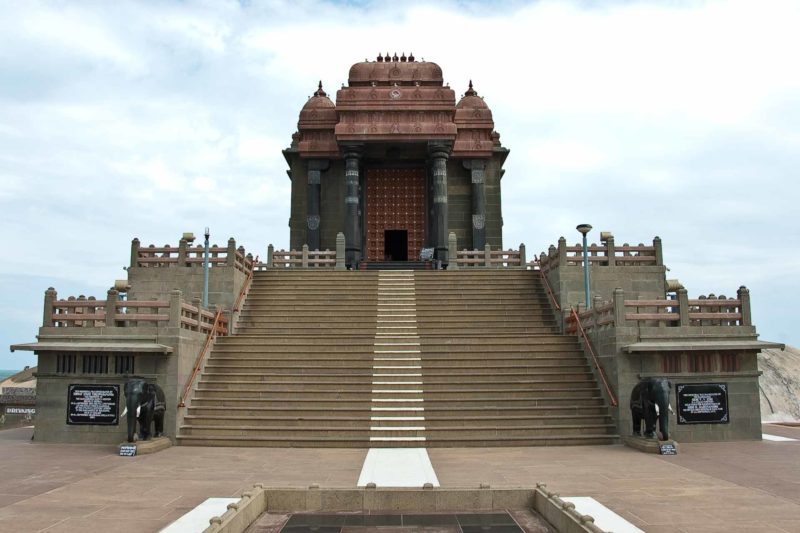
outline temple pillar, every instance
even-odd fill
[[[329,165],[329,160],[312,160],[308,161],[307,184],[307,235],[306,240],[309,250],[320,250],[320,214],[321,192],[321,172],[327,169]]]
[[[485,175],[485,167],[486,161],[481,159],[464,160],[464,167],[470,171],[471,175],[472,223],[472,248],[479,250],[483,249],[486,243],[486,234],[485,230],[486,214]]]
[[[349,268],[357,268],[361,258],[361,229],[359,207],[359,162],[361,155],[360,147],[354,146],[347,146],[344,151],[345,167],[345,181],[346,185],[345,200],[345,249],[346,263]]]
[[[432,226],[434,238],[435,258],[444,264],[448,264],[448,202],[447,179],[447,165],[450,149],[448,145],[440,143],[429,143],[428,148],[431,161],[433,181],[433,217]]]

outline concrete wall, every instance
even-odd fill
[[[85,342],[89,338],[108,347],[108,351],[96,352],[71,352],[77,355],[76,372],[67,374],[57,374],[57,354],[53,352],[41,352],[38,357],[35,440],[45,442],[69,442],[117,444],[126,440],[127,425],[125,417],[120,417],[118,424],[113,426],[91,425],[70,425],[66,424],[68,404],[68,387],[72,384],[91,384],[118,385],[120,390],[118,414],[122,413],[125,406],[124,383],[133,376],[140,377],[157,384],[164,390],[167,403],[165,417],[165,434],[174,440],[180,420],[177,404],[185,383],[192,371],[197,356],[206,336],[200,333],[183,329],[171,328],[138,327],[134,328],[86,328],[82,331],[71,333],[70,339],[74,342]],[[116,342],[153,342],[173,347],[172,354],[141,353],[114,351],[113,347]],[[88,355],[107,355],[109,359],[108,374],[84,374],[82,370],[82,358]],[[114,355],[134,355],[134,375],[114,374]],[[64,334],[65,330],[78,328],[40,328],[40,336],[45,338],[49,335]]]
[[[148,267],[129,267],[128,272],[128,280],[131,286],[128,296],[129,300],[147,300],[151,299],[164,300],[168,299],[170,291],[177,289],[182,292],[184,300],[189,301],[202,298],[204,279],[202,264],[190,266]],[[209,308],[213,309],[220,305],[228,309],[232,308],[246,278],[243,272],[232,266],[214,266],[209,269],[209,283],[208,294]]]
[[[755,329],[751,326],[713,327],[663,327],[659,328],[617,327],[610,326],[589,331],[589,336],[619,402],[614,418],[620,435],[631,435],[632,421],[630,410],[630,393],[639,380],[650,377],[664,377],[672,382],[672,405],[675,413],[670,415],[670,437],[680,442],[695,442],[761,439],[761,416],[759,400],[757,354],[755,350],[715,350],[689,349],[678,351],[627,353],[623,348],[636,342],[658,340],[683,341],[697,346],[722,340],[755,339]],[[728,405],[730,422],[717,424],[678,424],[676,386],[682,384],[705,383],[724,383],[728,385]],[[689,358],[698,354],[709,354],[713,364],[710,372],[690,372]],[[738,369],[734,372],[723,371],[721,362],[724,357],[736,357]],[[680,361],[679,372],[665,371],[667,357],[677,357]]]

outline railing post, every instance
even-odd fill
[[[269,268],[273,268],[274,264],[274,246],[271,244],[268,245],[267,256],[267,267]]]
[[[742,286],[738,289],[737,294],[738,298],[741,302],[740,312],[741,316],[741,326],[752,326],[750,295],[749,290],[746,286]]]
[[[448,270],[456,270],[459,268],[458,263],[457,238],[455,232],[450,232],[448,236]]]
[[[309,266],[309,248],[307,244],[302,245],[302,262],[301,264],[302,268],[307,269]]]
[[[663,266],[663,259],[662,242],[659,236],[656,236],[653,240],[653,245],[655,249],[655,262],[657,266]]]
[[[177,266],[182,267],[187,265],[187,248],[188,242],[183,238],[179,239],[178,251]]]
[[[107,295],[105,307],[105,327],[116,327],[116,318],[118,299],[118,290],[112,288],[107,291]]]
[[[346,270],[345,257],[345,236],[343,232],[338,232],[336,238],[336,259],[335,270]]]
[[[131,248],[130,267],[138,267],[138,257],[140,246],[140,242],[138,238],[134,238],[131,243]]]
[[[487,268],[491,268],[492,266],[491,255],[491,248],[490,244],[487,243],[484,248],[484,255],[485,267]]]
[[[226,262],[226,266],[232,267],[235,266],[236,258],[236,243],[235,239],[231,237],[228,241],[227,250]]]
[[[202,331],[202,310],[203,310],[201,297],[196,296],[192,298],[191,303],[197,310],[195,319],[196,318],[197,322],[196,331]]]
[[[679,307],[680,326],[689,326],[690,324],[689,310],[688,293],[685,288],[681,288],[677,290],[677,295]]]
[[[614,310],[614,323],[616,328],[625,327],[628,325],[626,317],[626,310],[624,302],[624,291],[620,288],[615,288],[613,292]]]
[[[609,236],[606,242],[606,252],[608,260],[607,262],[607,266],[614,267],[615,265],[615,242],[613,236]]]
[[[182,293],[179,289],[175,289],[170,292],[169,303],[170,303],[169,312],[169,317],[168,326],[174,328],[180,328],[181,324],[182,306],[181,307]]]
[[[53,313],[54,315],[54,303],[57,299],[57,292],[53,287],[49,287],[45,292],[44,300],[43,319],[42,327],[50,327],[54,326]]]
[[[557,251],[558,255],[558,266],[562,267],[566,266],[567,259],[566,252],[566,240],[563,236],[558,239],[558,247]]]
[[[519,246],[520,267],[524,268],[526,264],[526,248],[524,243],[521,243]]]

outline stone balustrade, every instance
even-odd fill
[[[601,327],[654,326],[672,325],[677,326],[752,326],[749,289],[743,286],[738,289],[736,298],[728,298],[723,295],[717,296],[712,294],[689,300],[686,289],[678,289],[676,299],[660,299],[650,300],[644,299],[626,300],[623,289],[615,289],[612,302],[603,302],[597,297],[592,308],[578,314],[584,330],[588,332]],[[574,333],[576,329],[575,319],[570,316],[567,320],[567,332]]]
[[[203,266],[205,250],[203,245],[191,246],[187,240],[180,239],[178,246],[165,245],[159,248],[154,245],[142,246],[138,238],[132,240],[130,267],[153,268]],[[255,262],[251,254],[246,253],[244,247],[236,247],[236,239],[230,238],[226,247],[215,245],[209,247],[209,264],[210,268],[227,266],[234,267],[241,272],[248,273],[252,271]]]
[[[458,250],[457,245],[457,239],[455,233],[449,233],[448,251],[448,257],[456,259],[448,264],[448,269],[453,270],[461,268],[527,268],[525,256],[525,245],[521,243],[518,250],[509,249],[505,251],[498,249],[493,250],[488,243],[482,250]]]
[[[50,288],[45,292],[43,322],[43,326],[61,328],[138,327],[142,326],[173,327],[206,333],[213,329],[215,314],[211,311],[201,308],[199,298],[190,303],[183,300],[181,291],[172,290],[168,301],[158,300],[120,300],[118,291],[110,289],[105,300],[98,300],[94,297],[72,296],[66,299],[58,299],[56,289]],[[227,334],[227,319],[223,318],[221,325],[217,327],[217,334],[223,335]]]
[[[593,243],[587,247],[589,263],[593,266],[663,266],[662,244],[660,237],[655,237],[651,246],[647,246],[642,243],[635,245],[625,243],[621,246],[615,245],[614,237],[610,237],[600,245]],[[542,252],[539,258],[540,267],[545,273],[554,269],[567,266],[583,266],[583,246],[579,243],[568,247],[565,237],[561,237],[558,242],[558,247],[551,245],[546,253]]]
[[[256,270],[295,268],[335,269],[340,270],[345,268],[344,262],[345,252],[345,241],[344,234],[340,232],[337,236],[337,251],[325,250],[310,250],[308,245],[303,245],[302,250],[275,250],[273,245],[269,243],[267,255],[267,262],[256,265]]]

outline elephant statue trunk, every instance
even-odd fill
[[[158,437],[163,435],[165,407],[165,395],[162,389],[156,384],[150,383],[138,378],[127,381],[124,388],[126,400],[127,424],[127,442],[135,442],[136,424],[138,420],[138,438],[143,441],[150,440],[151,436]],[[151,435],[151,427],[154,423],[155,431]]]
[[[663,378],[648,378],[640,381],[631,392],[630,405],[633,422],[633,435],[641,435],[641,422],[645,421],[645,438],[656,438],[656,420],[658,420],[659,429],[663,440],[669,440],[669,413],[673,411],[670,402],[670,395],[672,386],[671,382]]]

